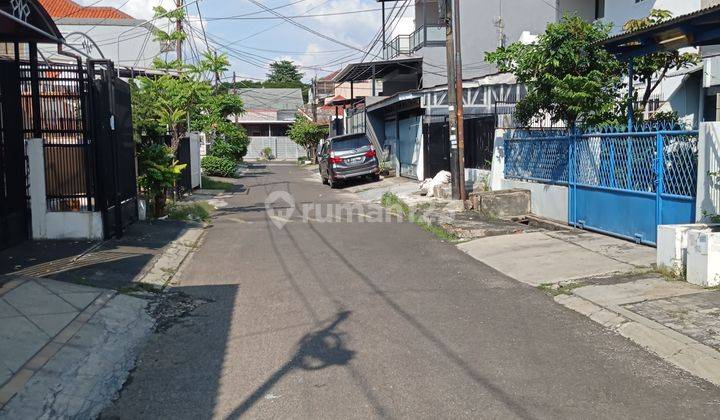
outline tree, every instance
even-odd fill
[[[314,160],[316,155],[316,150],[318,143],[328,135],[328,126],[317,124],[302,116],[298,115],[293,123],[291,124],[287,134],[290,139],[301,147],[305,148],[309,156]]]
[[[612,112],[620,82],[621,71],[619,62],[598,43],[609,35],[610,26],[598,21],[589,24],[576,15],[565,14],[560,22],[549,24],[545,32],[539,36],[537,42],[530,44],[515,43],[486,54],[486,60],[496,64],[501,71],[514,73],[520,83],[526,84],[528,94],[516,105],[515,116],[523,124],[528,124],[532,119],[548,113],[554,122],[565,121],[568,126],[573,127],[578,123],[595,124]]]
[[[677,50],[670,51],[662,51],[634,58],[633,63],[634,75],[633,80],[638,82],[644,86],[644,91],[642,99],[640,101],[640,111],[645,110],[652,94],[665,78],[669,70],[678,70],[690,67],[698,63],[700,59],[698,54],[692,53],[681,53]],[[670,19],[672,15],[671,11],[660,9],[652,9],[647,17],[639,19],[628,20],[622,28],[626,31],[637,31]]]
[[[206,54],[195,66],[182,66],[180,71],[172,75],[168,73],[158,77],[139,77],[131,81],[131,94],[135,132],[140,160],[139,171],[139,184],[147,195],[154,200],[157,217],[163,213],[168,188],[173,186],[185,165],[178,165],[174,158],[180,140],[189,130],[202,131],[215,141],[223,143],[231,163],[236,164],[246,153],[249,140],[244,130],[228,119],[229,115],[244,112],[241,98],[211,84],[205,77],[208,72],[215,77],[225,71],[228,59],[222,55]],[[163,137],[166,132],[171,134],[171,147],[165,147]]]
[[[270,71],[267,75],[266,83],[277,84],[302,84],[302,79],[304,74],[300,72],[298,67],[291,61],[283,60],[281,61],[276,61],[270,64]]]

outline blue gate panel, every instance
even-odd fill
[[[630,240],[651,244],[656,241],[656,223],[655,219],[656,207],[655,195],[651,194],[584,186],[579,185],[571,189],[571,198],[574,209],[571,208],[570,224],[578,227],[590,229],[623,237]]]
[[[696,220],[695,202],[694,198],[663,195],[662,199],[661,216],[661,224],[682,224],[691,223]]]
[[[697,131],[667,130],[655,130],[625,133],[621,130],[560,135],[556,134],[515,138],[505,141],[505,177],[537,182],[567,184],[569,189],[568,215],[570,225],[598,231],[652,245],[656,243],[657,225],[662,224],[682,224],[694,222],[697,173]]]

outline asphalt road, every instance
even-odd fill
[[[463,254],[454,247],[407,223],[368,223],[364,215],[349,223],[313,216],[304,221],[297,213],[279,230],[287,206],[277,203],[272,218],[265,211],[264,200],[273,191],[288,191],[297,203],[344,203],[352,196],[325,187],[296,166],[267,166],[267,171],[239,180],[249,188],[246,194],[237,194],[217,216],[202,245],[179,275],[181,291],[209,301],[170,329],[153,337],[118,401],[104,412],[104,417],[136,418],[373,418],[716,418],[720,409],[720,390],[671,366],[628,341],[576,313],[558,305],[542,292],[517,282]],[[367,216],[373,209],[357,209]]]

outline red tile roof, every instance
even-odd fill
[[[39,0],[41,4],[53,19],[67,18],[70,19],[74,18],[95,19],[134,19],[133,17],[113,7],[95,7],[97,6],[84,7],[70,0]]]

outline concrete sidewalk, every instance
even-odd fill
[[[568,229],[563,231],[545,231],[483,238],[459,244],[459,248],[474,258],[521,282],[547,290],[558,303],[581,314],[629,339],[676,366],[720,386],[720,291],[707,290],[682,281],[668,281],[654,271],[655,249],[591,232]]]
[[[587,231],[570,229],[563,231],[548,231],[511,235],[496,236],[474,240],[458,245],[459,249],[476,259],[521,282],[536,286],[548,283],[559,283],[591,277],[617,275],[650,270],[655,260],[655,249]]]
[[[94,418],[104,406],[110,402],[125,381],[134,364],[136,354],[145,337],[150,334],[154,322],[145,310],[147,300],[117,294],[113,291],[39,278],[15,277],[0,288],[0,394],[0,418]]]

